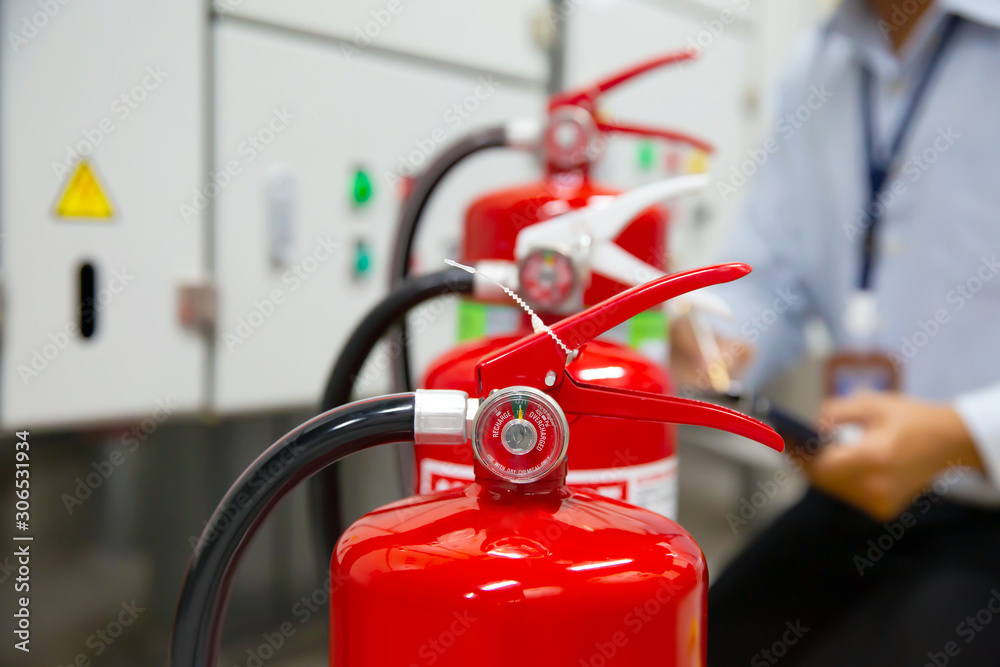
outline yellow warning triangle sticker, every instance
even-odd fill
[[[82,217],[110,219],[113,215],[113,209],[97,178],[95,171],[86,161],[80,161],[57,205],[57,214],[64,217]]]

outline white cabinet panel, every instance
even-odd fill
[[[0,5],[0,31],[5,37],[0,63],[2,155],[0,198],[4,300],[2,366],[2,421],[6,427],[50,426],[95,422],[152,414],[160,401],[181,412],[202,407],[207,346],[203,338],[178,324],[177,290],[182,283],[199,276],[203,261],[205,220],[182,221],[177,208],[200,184],[204,161],[204,69],[205,5],[197,0],[150,3],[103,0],[75,3],[4,0]],[[91,163],[114,208],[111,219],[56,216],[57,202],[81,154]],[[80,273],[84,263],[94,267],[96,310],[93,335],[85,339],[80,330]]]
[[[419,2],[415,0],[354,0],[350,2],[323,0],[215,0],[214,7],[223,16],[231,15],[336,38],[342,42],[337,49],[338,56],[349,61],[371,46],[512,75],[543,82],[548,74],[545,52],[534,41],[534,27],[548,7],[548,0],[507,0],[503,2],[456,0],[436,0],[432,2]]]
[[[215,170],[232,172],[215,198],[215,270],[220,302],[216,344],[214,408],[223,412],[316,404],[336,354],[359,319],[385,292],[390,254],[400,197],[389,176],[403,165],[425,165],[430,155],[477,126],[543,113],[544,96],[541,86],[520,86],[433,68],[373,52],[345,62],[335,44],[301,40],[261,27],[229,22],[216,27]],[[459,234],[463,207],[484,191],[533,177],[537,168],[529,156],[493,151],[462,165],[436,195],[421,233],[420,271],[435,271]],[[442,317],[424,338],[432,338],[430,355],[447,345],[455,336],[448,318]],[[351,197],[357,169],[369,174],[372,193],[369,202],[358,206]],[[364,275],[356,276],[358,243],[369,250],[370,267]]]

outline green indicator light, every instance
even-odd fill
[[[355,247],[354,270],[356,276],[362,276],[370,270],[371,266],[371,253],[366,243],[362,241],[358,241]]]
[[[652,141],[645,140],[639,142],[637,155],[640,168],[644,171],[648,171],[652,169],[655,163],[655,147]]]
[[[353,182],[352,195],[355,205],[362,205],[368,203],[373,194],[373,190],[371,178],[364,169],[358,168],[355,172]]]

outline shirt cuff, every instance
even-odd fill
[[[963,421],[975,444],[984,466],[987,477],[995,487],[1000,488],[1000,383],[979,390],[959,395],[953,402],[953,406]]]

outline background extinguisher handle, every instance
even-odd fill
[[[666,274],[662,271],[635,256],[617,244],[615,240],[641,212],[655,205],[705,190],[711,179],[705,174],[695,174],[676,177],[653,182],[611,197],[603,197],[587,206],[569,211],[520,230],[515,241],[515,259],[521,264],[536,251],[552,251],[569,256],[579,271],[598,274],[627,286],[636,286]],[[693,307],[723,317],[731,317],[731,310],[724,300],[714,294],[694,292],[675,304],[681,306],[675,311],[682,314]],[[517,289],[516,282],[502,278],[505,272],[481,262],[477,267],[512,289]]]
[[[579,88],[555,94],[549,99],[549,114],[561,107],[574,106],[587,110],[594,118],[598,130],[604,133],[623,133],[667,140],[686,144],[708,153],[714,152],[714,148],[711,144],[692,135],[667,129],[637,124],[610,122],[600,117],[597,107],[598,100],[608,91],[649,71],[695,59],[699,53],[694,49],[683,49],[653,58],[618,72],[598,81]]]
[[[645,125],[632,123],[611,122],[598,118],[597,127],[602,133],[630,134],[650,138],[657,138],[677,143],[686,144],[705,153],[712,154],[715,149],[713,144],[688,133]]]
[[[696,50],[688,48],[664,54],[647,60],[610,75],[605,78],[578,88],[560,92],[550,97],[549,106],[550,110],[562,105],[593,106],[604,93],[638,76],[655,69],[695,59],[698,55]]]
[[[572,243],[585,235],[593,243],[613,243],[638,215],[652,207],[685,196],[702,192],[711,181],[709,175],[697,174],[664,179],[644,185],[611,197],[604,197],[596,202],[561,214],[519,230],[515,243],[515,257],[522,258],[532,250],[538,248],[556,248],[561,244]]]
[[[520,230],[515,241],[515,257],[520,263],[537,250],[561,252],[569,256],[575,264],[583,270],[595,273],[629,286],[634,286],[665,275],[662,271],[635,256],[614,242],[639,214],[653,206],[704,190],[710,182],[709,175],[697,174],[660,180],[567,212]],[[728,306],[719,297],[706,299],[705,310],[725,316],[729,314]],[[690,301],[699,301],[695,296]]]

